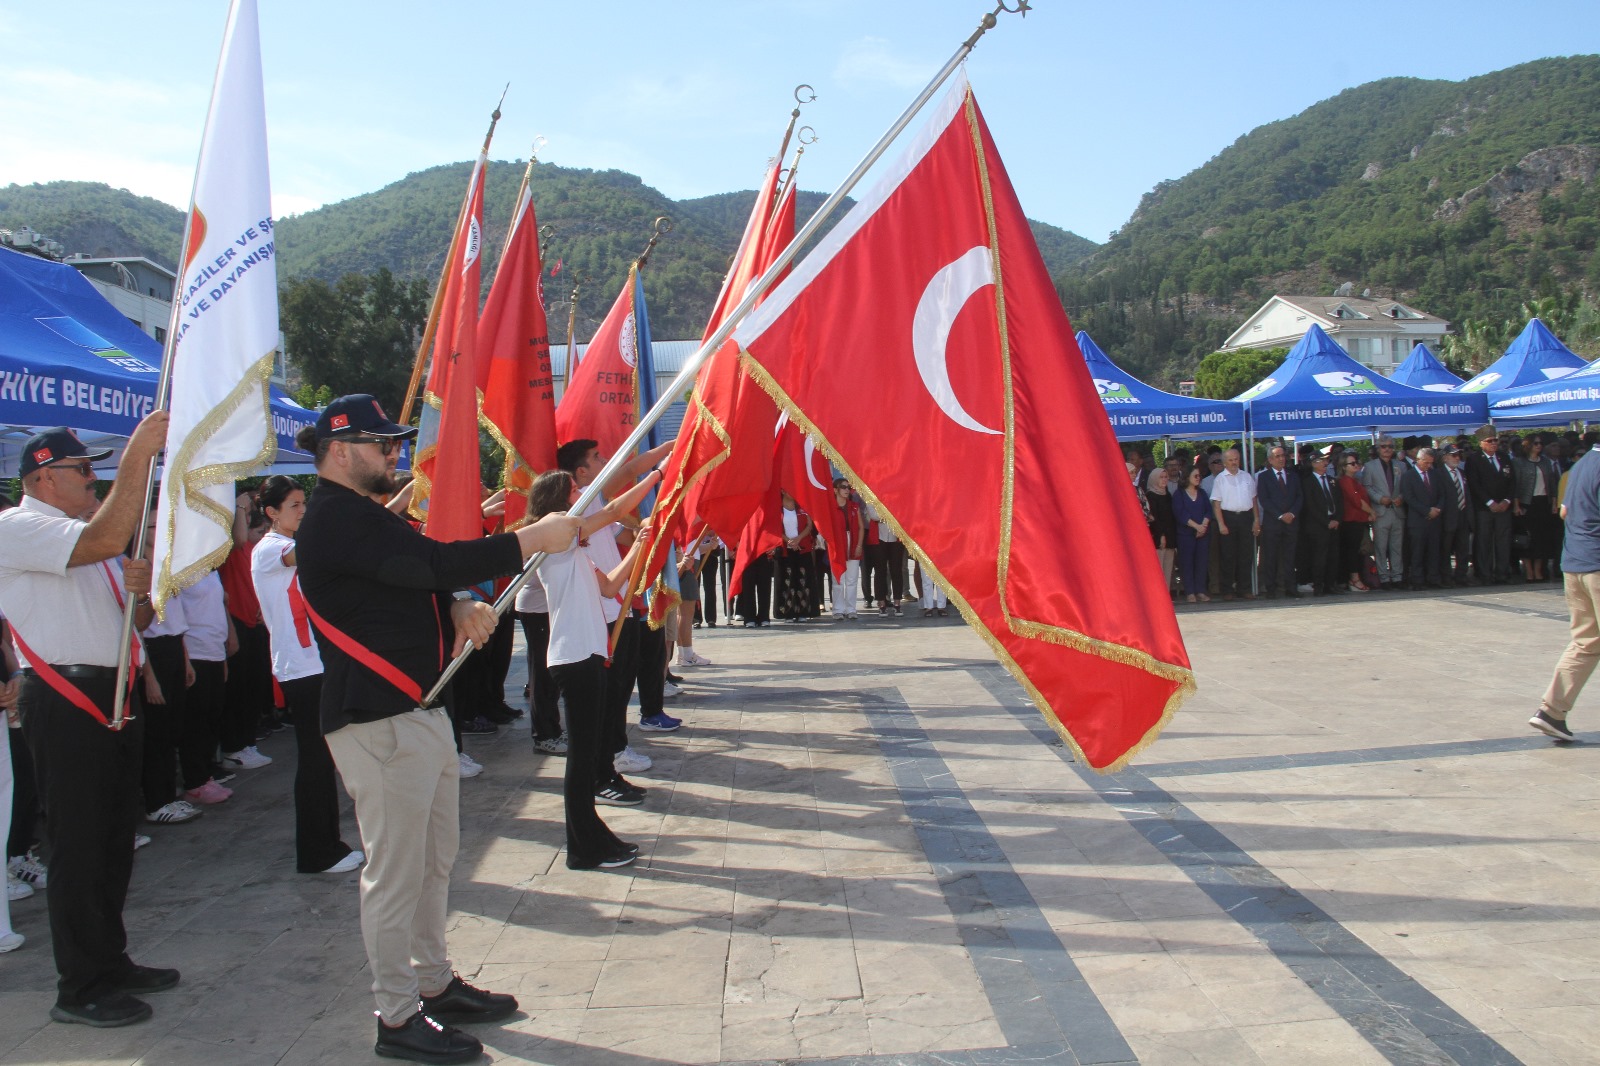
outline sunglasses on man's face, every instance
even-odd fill
[[[400,446],[401,441],[397,438],[381,437],[357,437],[345,439],[344,443],[355,444],[370,444],[379,446],[382,454],[388,456],[394,453]]]
[[[75,462],[66,462],[51,464],[49,468],[56,470],[74,470],[87,479],[95,476],[93,467],[91,462],[87,460],[80,460]]]

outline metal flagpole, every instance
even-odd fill
[[[970,35],[796,235],[764,273],[749,286],[742,300],[688,360],[651,410],[641,420],[567,512],[577,518],[599,496],[605,483],[621,469],[655,423],[661,419],[679,394],[688,386],[710,355],[717,351],[859,182],[971,52],[984,34],[997,25],[1001,12],[1023,14],[1030,10],[1030,0],[1013,0],[1014,7],[1000,0],[994,10],[985,14],[976,30]],[[537,551],[493,605],[497,615],[503,614],[515,600],[516,595],[547,556]],[[462,652],[452,660],[422,702],[425,707],[435,702],[444,688],[476,646],[469,640]]]

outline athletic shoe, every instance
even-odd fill
[[[236,752],[223,754],[223,761],[226,765],[246,769],[255,769],[263,767],[272,763],[272,758],[264,755],[259,752],[256,746],[250,745]]]
[[[671,732],[681,728],[682,720],[662,713],[641,720],[639,728],[646,732]]]
[[[30,850],[27,854],[13,857],[7,861],[7,875],[37,888],[45,888],[47,884],[47,868],[37,857],[34,851]]]
[[[364,853],[354,848],[341,860],[321,872],[327,874],[340,874],[352,871],[360,867],[365,861]]]
[[[665,677],[668,683],[681,686],[685,680],[680,676],[673,673],[668,668],[665,672]]]
[[[560,737],[548,739],[534,739],[533,746],[535,752],[554,755],[566,755],[568,750],[568,742],[564,734]]]
[[[592,861],[576,860],[569,856],[566,862],[568,869],[576,870],[617,868],[629,865],[636,861],[637,852],[624,850]]]
[[[477,762],[470,756],[464,752],[458,752],[458,759],[461,779],[476,777],[483,772],[483,766]]]
[[[208,779],[203,785],[197,788],[186,790],[183,797],[191,803],[196,803],[212,805],[224,802],[232,797],[232,791],[216,783],[214,779]]]
[[[629,746],[614,755],[613,763],[615,771],[620,774],[631,773],[641,773],[650,769],[653,763],[649,757],[637,752]]]
[[[692,648],[680,648],[678,655],[678,665],[683,666],[709,666],[713,665],[712,661],[700,655]]]
[[[636,807],[643,804],[643,796],[636,791],[626,791],[618,787],[613,783],[609,783],[595,790],[595,800],[597,804],[622,807]]]
[[[1528,720],[1528,724],[1535,729],[1560,742],[1571,742],[1575,740],[1574,735],[1563,719],[1556,719],[1542,710]]]
[[[190,821],[201,816],[203,811],[185,800],[174,800],[152,812],[146,813],[146,821],[159,824],[177,824]]]
[[[221,762],[213,762],[210,767],[211,779],[221,786],[237,778],[237,774]]]
[[[474,987],[462,980],[458,974],[453,974],[450,983],[439,994],[421,997],[421,1008],[424,1013],[438,1021],[454,1024],[483,1023],[499,1021],[516,1012],[519,1003],[511,994],[495,993]]]
[[[463,724],[460,731],[464,735],[493,735],[498,733],[498,727],[481,714]]]
[[[35,891],[32,886],[13,877],[8,872],[6,879],[7,899],[12,902],[31,897]]]
[[[621,791],[628,792],[636,795],[642,799],[646,795],[648,790],[628,780],[617,772],[609,784]]]
[[[676,684],[670,681],[665,681],[663,687],[663,698],[674,698],[682,695],[682,689]]]
[[[133,841],[133,850],[137,850],[151,843],[152,838],[146,834],[135,833]]]
[[[483,1055],[483,1047],[478,1039],[451,1026],[441,1024],[419,1009],[398,1026],[392,1027],[384,1024],[381,1017],[377,1019],[377,1038],[374,1050],[378,1056],[435,1064],[477,1063]]]
[[[25,937],[21,934],[13,931],[0,936],[0,953],[7,953],[21,948],[25,942]]]
[[[151,1006],[136,998],[123,992],[111,992],[102,996],[94,1003],[79,1005],[65,1005],[58,1003],[50,1008],[50,1017],[57,1022],[83,1024],[98,1028],[110,1028],[134,1024],[148,1019],[153,1013]]]

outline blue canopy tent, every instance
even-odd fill
[[[1532,428],[1562,426],[1575,422],[1600,422],[1600,358],[1579,369],[1554,381],[1538,382],[1517,388],[1493,391],[1487,394],[1490,417],[1497,425],[1521,428]]]
[[[1086,332],[1079,330],[1076,339],[1118,440],[1145,440],[1157,438],[1222,438],[1239,436],[1244,430],[1244,410],[1242,404],[1229,400],[1214,400],[1174,395],[1147,385],[1115,364],[1095,343]]]
[[[21,446],[38,428],[65,425],[74,428],[90,447],[119,448],[138,421],[153,410],[163,347],[120,313],[72,266],[0,248],[0,477],[16,474]],[[270,412],[280,451],[273,472],[311,473],[311,456],[294,447],[294,434],[315,420],[315,413],[302,407],[273,387]]]
[[[1487,402],[1483,396],[1430,392],[1400,384],[1376,374],[1347,355],[1318,325],[1312,325],[1308,333],[1294,346],[1273,374],[1234,399],[1246,405],[1248,427],[1253,436],[1283,436],[1330,440],[1351,439],[1388,431],[1425,432],[1460,432],[1487,422]]]
[[[1412,388],[1432,392],[1447,392],[1457,390],[1464,382],[1440,362],[1426,344],[1418,342],[1404,361],[1389,376],[1390,380]]]
[[[1460,392],[1473,393],[1513,389],[1561,378],[1586,366],[1587,361],[1569,350],[1538,318],[1533,318],[1498,360],[1460,387]]]

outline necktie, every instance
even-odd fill
[[[1455,485],[1458,502],[1458,509],[1464,512],[1466,509],[1466,495],[1463,483],[1458,472],[1452,470],[1451,475],[1453,481]]]
[[[1280,485],[1286,488],[1286,479],[1283,471],[1279,469],[1278,474],[1278,480],[1280,481]]]

